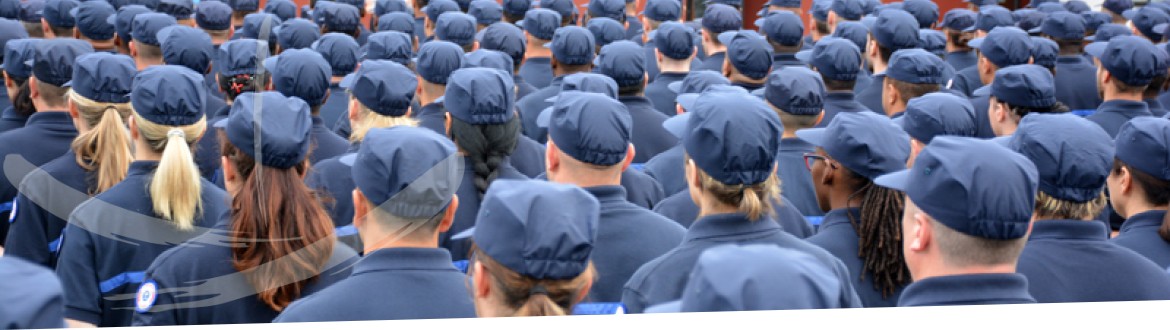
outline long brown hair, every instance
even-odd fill
[[[233,195],[231,206],[231,235],[235,244],[232,249],[233,266],[245,275],[250,285],[257,289],[258,299],[275,311],[281,311],[294,300],[300,297],[306,285],[317,279],[333,252],[333,229],[331,220],[315,198],[313,192],[303,184],[302,176],[310,169],[307,160],[291,168],[285,169],[263,166],[231,144],[221,130],[219,134],[222,156],[227,157],[243,180]]]
[[[586,292],[581,290],[596,277],[594,265],[591,261],[588,268],[575,278],[563,280],[554,280],[536,279],[524,276],[505,267],[476,247],[472,248],[475,261],[483,264],[493,284],[493,288],[500,288],[503,296],[504,303],[511,309],[515,311],[511,316],[560,316],[570,314],[574,306]],[[538,285],[544,288],[544,292],[535,294],[532,289]]]
[[[96,185],[86,193],[93,195],[103,192],[123,180],[133,159],[130,147],[130,139],[126,131],[125,123],[133,111],[128,103],[104,103],[96,102],[70,91],[68,95],[77,108],[80,119],[92,129],[77,136],[70,146],[75,154],[77,164],[87,171],[96,173]]]

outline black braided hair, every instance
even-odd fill
[[[515,149],[519,138],[520,126],[519,118],[513,117],[508,123],[492,125],[472,125],[452,117],[450,128],[450,137],[472,162],[471,166],[475,174],[474,184],[481,199],[490,184],[499,176],[498,170],[500,166]]]
[[[863,263],[862,281],[870,274],[876,288],[882,292],[882,297],[886,298],[894,294],[897,289],[908,284],[911,280],[903,255],[902,244],[901,221],[904,204],[904,196],[902,192],[875,185],[872,181],[867,180],[854,173],[854,177],[865,182],[848,198],[851,200],[860,199],[860,219],[854,219],[853,215],[849,213],[850,221],[859,238],[859,247],[858,254]]]

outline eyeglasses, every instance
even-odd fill
[[[802,156],[807,170],[812,171],[813,164],[818,160],[827,161],[828,159],[827,157],[821,156],[814,153],[804,153]]]

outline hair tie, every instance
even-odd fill
[[[547,290],[544,286],[543,284],[536,284],[529,290],[529,294],[530,296],[541,295],[545,295],[547,296],[549,294]]]
[[[181,129],[177,128],[171,128],[167,133],[167,138],[174,137],[178,136],[177,137],[185,139],[185,134]]]

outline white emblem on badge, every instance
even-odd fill
[[[137,292],[135,301],[136,307],[136,311],[140,313],[144,313],[150,310],[157,298],[157,285],[152,279],[142,284]]]

